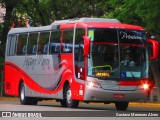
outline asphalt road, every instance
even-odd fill
[[[38,102],[38,105],[34,106],[35,105],[21,105],[19,101],[17,100],[0,100],[0,115],[3,119],[7,119],[9,118],[4,115],[8,114],[4,112],[10,112],[8,113],[9,115],[11,111],[12,119],[21,119],[21,117],[25,117],[23,119],[26,117],[32,117],[32,118],[33,119],[38,119],[33,117],[43,117],[41,119],[48,117],[48,119],[58,119],[71,120],[76,118],[76,120],[82,120],[86,119],[89,120],[96,119],[94,120],[104,119],[108,119],[112,118],[112,120],[115,119],[120,119],[127,120],[127,118],[132,119],[134,119],[133,118],[138,120],[139,117],[141,117],[141,120],[158,120],[160,116],[160,104],[156,103],[157,104],[149,103],[130,103],[128,108],[127,111],[117,111],[114,105],[115,104],[109,104],[105,105],[101,103],[94,103],[88,104],[84,103],[80,103],[78,108],[74,109],[61,107],[60,103],[58,103],[54,101],[48,101]],[[3,118],[2,115],[2,111],[3,113]]]

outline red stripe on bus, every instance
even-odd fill
[[[124,80],[123,82],[123,80],[119,82],[119,85],[122,86],[138,86],[143,84],[147,84],[145,83],[150,84],[155,84],[153,80],[147,78],[147,79],[136,80],[130,81]]]
[[[11,62],[5,62],[5,66],[6,69],[7,67],[6,66],[8,66],[12,67],[12,68],[17,70],[17,74],[21,74],[19,73],[23,74],[19,76],[22,76],[19,78],[23,78],[24,83],[31,89],[36,91],[39,92],[48,94],[52,94],[56,93],[62,89],[62,85],[59,86],[59,88],[53,91],[54,90],[46,90],[35,82],[27,73],[18,66],[15,64]],[[9,70],[5,69],[7,70],[4,71],[11,71]],[[19,81],[20,83],[20,80]]]

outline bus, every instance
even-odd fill
[[[145,30],[142,27],[133,25],[123,24],[118,19],[94,18],[75,18],[77,19],[58,20],[47,26],[14,28],[9,31],[7,39],[5,58],[4,77],[4,87],[6,95],[16,96],[20,98],[20,103],[24,105],[35,105],[42,100],[53,99],[60,103],[64,107],[74,108],[78,107],[80,101],[87,103],[92,102],[101,102],[105,104],[114,103],[117,110],[125,110],[128,108],[129,102],[136,101],[145,101],[148,99],[151,90],[154,85],[154,80],[150,79],[149,74],[149,61],[158,58],[158,43],[151,39],[147,39]],[[147,46],[148,42],[152,47],[150,55]],[[124,59],[130,59],[128,63],[124,65]]]

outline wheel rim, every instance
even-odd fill
[[[71,101],[71,90],[68,90],[67,93],[67,103],[69,103],[70,105]]]
[[[24,100],[25,95],[24,91],[24,87],[22,87],[21,92],[21,100]]]

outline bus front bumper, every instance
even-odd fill
[[[88,102],[92,101],[92,102],[96,101],[103,102],[109,102],[124,101],[147,101],[148,95],[148,91],[142,90],[137,90],[139,89],[135,90],[105,90],[101,88],[97,88],[91,87],[86,85],[85,88],[84,97],[84,101],[88,101]]]

